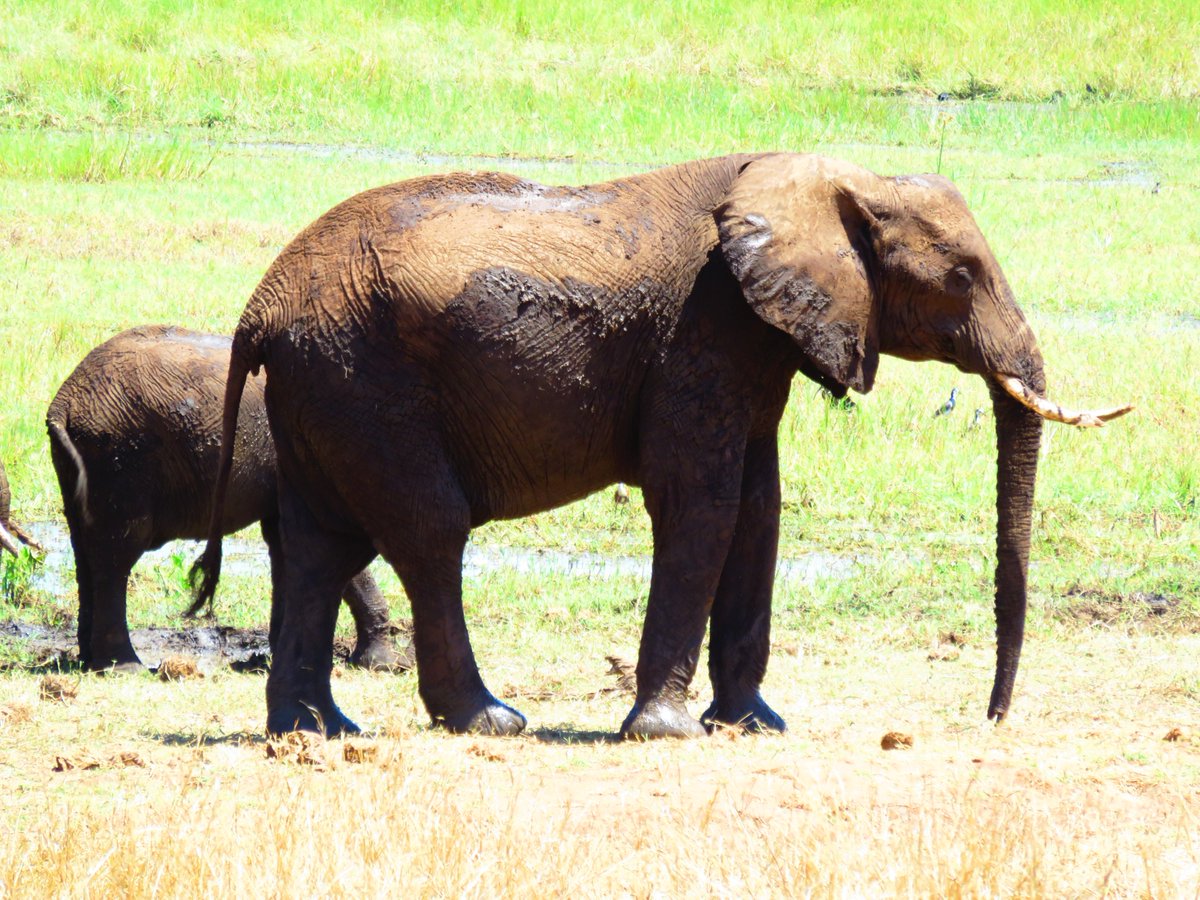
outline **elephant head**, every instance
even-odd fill
[[[793,335],[810,367],[839,386],[865,392],[872,388],[880,352],[911,360],[940,360],[986,379],[994,405],[997,439],[997,566],[996,570],[997,668],[988,715],[999,722],[1008,710],[1023,639],[1031,514],[1042,418],[1091,427],[1129,411],[1129,406],[1091,412],[1071,412],[1046,399],[1042,356],[1001,270],[954,184],[939,176],[881,177],[854,165],[819,157],[781,154],[758,158],[744,165],[716,216],[722,251],[750,306],[765,321]]]

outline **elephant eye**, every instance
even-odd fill
[[[946,283],[947,288],[952,294],[965,295],[970,291],[973,285],[973,278],[969,270],[963,266],[959,266],[950,271],[947,276]]]

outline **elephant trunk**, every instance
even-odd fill
[[[1000,722],[1008,712],[1022,648],[1027,604],[1027,578],[1031,531],[1031,520],[1042,424],[1040,415],[1010,396],[997,380],[987,379],[993,403],[997,442],[997,559],[995,579],[995,604],[997,647],[997,663],[994,684],[988,710],[988,718]],[[1028,386],[1040,394],[1044,389],[1044,380],[1040,369],[1029,380]]]

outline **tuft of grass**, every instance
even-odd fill
[[[0,133],[0,178],[27,180],[54,179],[70,182],[101,183],[124,179],[193,180],[203,178],[220,150],[181,137],[149,138],[143,135],[94,133],[80,134],[13,131]]]
[[[34,582],[44,558],[33,552],[29,547],[21,546],[18,555],[0,554],[0,602],[16,607],[27,606],[35,595]]]

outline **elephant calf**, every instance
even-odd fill
[[[11,522],[10,515],[11,496],[4,465],[0,461],[0,549],[6,550],[16,556],[19,552],[21,542],[37,550],[41,549],[37,543],[17,525]]]
[[[212,490],[221,443],[222,397],[230,350],[230,339],[168,326],[146,326],[123,332],[92,350],[59,389],[46,415],[52,458],[60,486],[75,559],[79,594],[78,636],[80,661],[89,669],[137,670],[141,664],[131,644],[126,617],[126,592],[129,573],[142,554],[173,539],[204,537],[209,522]],[[265,412],[263,379],[255,379],[242,399],[229,500],[221,521],[226,534],[259,520],[274,570],[279,558],[280,534],[277,506],[276,459]],[[411,662],[391,646],[387,604],[370,574],[363,569],[346,584],[341,594],[355,619],[358,640],[350,662],[369,668],[407,668]],[[273,601],[270,628],[272,648],[280,625],[278,607]]]

